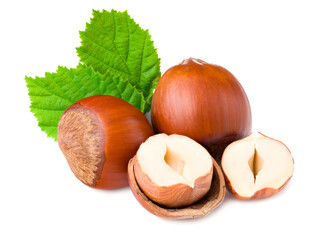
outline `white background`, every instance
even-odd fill
[[[275,239],[288,238],[318,239],[318,217],[319,121],[318,111],[319,99],[319,12],[318,1],[199,1],[119,1],[1,1],[0,8],[0,74],[1,122],[0,142],[0,239],[174,239]],[[152,215],[139,205],[128,188],[112,191],[94,190],[84,185],[74,177],[56,142],[49,138],[38,128],[36,119],[29,111],[30,104],[23,76],[44,76],[45,71],[54,72],[58,65],[72,67],[77,66],[78,60],[75,48],[80,45],[79,30],[84,30],[85,24],[90,18],[92,9],[112,10],[126,10],[142,28],[149,29],[160,57],[162,73],[185,58],[194,57],[225,67],[237,77],[245,89],[251,104],[253,116],[253,129],[284,142],[291,149],[295,162],[295,173],[288,186],[276,195],[267,199],[251,201],[238,200],[227,193],[225,200],[218,208],[203,218],[190,220],[167,220]]]

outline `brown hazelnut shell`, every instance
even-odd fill
[[[122,99],[113,96],[105,95],[96,95],[79,100],[67,108],[61,117],[58,126],[58,140],[59,146],[65,157],[72,171],[78,179],[87,185],[93,188],[104,189],[117,189],[128,185],[127,174],[127,166],[128,162],[136,153],[140,145],[149,137],[154,134],[153,129],[141,111],[132,105]]]
[[[190,58],[183,61],[182,63],[172,67],[165,72],[159,81],[153,96],[151,111],[152,124],[156,133],[177,134],[187,136],[198,142],[207,148],[215,160],[219,161],[226,146],[232,142],[248,135],[251,131],[252,120],[251,117],[251,110],[248,98],[243,88],[235,76],[226,69],[220,66],[207,63],[199,59]]]

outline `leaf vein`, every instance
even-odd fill
[[[45,111],[60,111],[65,112],[63,111],[67,108],[60,109],[56,108],[49,108],[39,107],[32,105],[31,108]]]
[[[122,60],[125,64],[126,67],[129,72],[130,75],[133,79],[136,84],[137,85],[142,89],[139,83],[136,79],[136,78],[132,73],[129,68],[127,62],[120,53],[118,49],[116,44],[115,39],[110,38],[112,41],[118,54]],[[99,21],[103,29],[105,29],[106,33],[108,33],[108,30],[104,25],[99,14],[97,14]],[[116,31],[117,26],[115,23],[115,33]],[[113,18],[114,18],[114,14],[112,13]]]
[[[90,54],[82,50],[78,50],[80,51],[88,56],[93,58],[100,62],[101,63],[109,68],[114,70],[125,74],[126,75],[130,76],[131,75],[127,75],[129,74],[121,70],[115,68],[109,65],[101,60],[95,56],[94,55],[90,55]]]
[[[52,92],[36,83],[36,81],[32,81],[33,85],[34,84],[41,89],[42,89],[50,93],[50,94],[63,99],[69,101],[71,103],[73,103],[73,101],[68,98],[64,96],[61,96],[57,94]],[[34,94],[28,94],[31,96]],[[59,85],[58,87],[60,88]]]

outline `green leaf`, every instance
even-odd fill
[[[75,68],[68,69],[68,68],[59,66],[56,73],[45,73],[45,77],[37,77],[33,78],[29,77],[25,78],[28,89],[31,102],[30,108],[37,119],[39,127],[50,137],[57,139],[57,128],[59,119],[66,108],[78,100],[90,96],[102,94],[103,95],[110,95],[122,98],[144,112],[146,103],[143,95],[121,77],[116,75],[110,71],[106,71],[104,75],[96,72],[90,67],[80,64]]]
[[[85,31],[80,31],[80,36],[82,40],[81,46],[76,49],[81,62],[92,67],[96,71],[103,74],[109,71],[116,75],[120,76],[125,79],[140,92],[141,92],[146,100],[145,112],[149,111],[154,90],[161,75],[160,70],[160,60],[150,36],[148,30],[144,30],[129,16],[127,12],[118,12],[114,10],[110,12],[103,10],[102,12],[93,10],[93,17],[87,25]]]

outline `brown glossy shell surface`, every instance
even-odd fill
[[[128,172],[129,184],[133,193],[135,197],[142,206],[151,213],[160,217],[167,218],[181,219],[186,218],[193,218],[205,216],[209,213],[220,204],[223,200],[225,196],[226,187],[225,186],[225,181],[221,169],[215,160],[213,160],[213,176],[211,186],[207,194],[201,199],[197,202],[189,206],[181,208],[166,208],[155,203],[148,198],[143,192],[140,188],[136,180],[135,175],[134,168],[133,159],[131,159],[128,165]]]
[[[220,142],[223,146],[222,150],[232,141],[245,137],[250,133],[252,125],[250,104],[243,88],[235,76],[226,69],[220,66],[207,63],[198,59],[189,58],[183,61],[181,64],[174,66],[165,72],[158,84],[153,96],[151,112],[153,126],[156,132],[160,133],[185,135],[204,145],[209,151],[214,146],[210,152],[213,154],[220,148]]]
[[[78,101],[69,107],[63,114],[59,122],[58,135],[58,139],[59,145],[65,156],[74,174],[84,183],[94,188],[107,189],[114,189],[126,186],[128,185],[127,174],[127,166],[128,162],[136,153],[140,145],[149,137],[154,134],[153,129],[141,111],[132,105],[122,99],[116,97],[104,95],[98,95],[86,98]],[[90,172],[90,181],[85,180]],[[80,165],[77,163],[81,163],[81,169],[74,167]],[[77,118],[71,118],[74,114]],[[78,124],[74,126],[75,120]],[[74,146],[78,147],[75,150]]]

